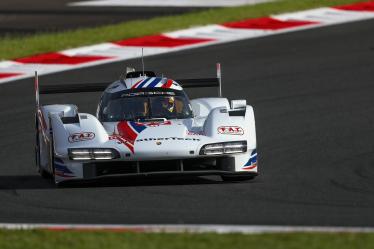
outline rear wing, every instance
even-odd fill
[[[92,92],[103,92],[109,85],[114,82],[89,83],[69,84],[39,86],[38,75],[35,71],[35,86],[36,102],[36,106],[39,107],[39,94],[54,94],[69,93]],[[212,87],[218,87],[219,91],[218,93],[220,98],[222,96],[221,79],[221,68],[220,63],[217,63],[217,78],[184,79],[178,79],[174,81],[178,82],[183,88],[189,88]]]
[[[68,93],[91,92],[102,92],[113,82],[107,83],[91,83],[69,84],[57,85],[39,86],[39,94],[55,94]],[[203,78],[199,79],[184,79],[174,80],[177,82],[184,88],[188,88],[211,87],[219,87],[219,80],[216,78]]]

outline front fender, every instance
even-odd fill
[[[96,117],[90,114],[82,113],[78,115],[79,119],[77,123],[66,123],[58,114],[54,114],[50,115],[50,119],[52,128],[53,139],[54,143],[56,156],[61,157],[67,157],[68,152],[68,148],[76,148],[83,147],[87,148],[100,147],[108,141],[109,137],[106,131],[102,125],[97,119]]]
[[[224,108],[219,107],[212,110],[209,114],[204,124],[204,134],[209,137],[222,141],[230,141],[247,140],[247,144],[248,148],[252,149],[256,148],[256,132],[255,125],[254,112],[252,106],[246,105],[245,113],[243,109],[243,115],[236,115],[232,114],[232,111],[238,111],[236,110],[228,110]]]

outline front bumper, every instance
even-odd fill
[[[93,161],[82,163],[81,166],[82,173],[80,177],[67,178],[63,177],[58,179],[57,182],[76,181],[87,181],[108,178],[137,177],[154,176],[167,176],[190,175],[198,176],[211,175],[235,175],[256,176],[257,172],[239,172],[235,171],[235,157],[202,157],[202,158],[171,160],[143,161]]]
[[[170,174],[206,174],[210,172],[235,172],[235,158],[231,157],[219,157],[215,158],[200,158],[188,159],[168,160],[146,161],[123,161],[101,162],[89,162],[83,164],[83,178],[86,179],[95,178],[110,175],[147,175]]]

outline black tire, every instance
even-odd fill
[[[41,176],[43,178],[50,178],[51,176],[48,172],[41,167],[40,162],[40,149],[39,132],[39,127],[37,119],[37,117],[36,118],[35,126],[36,125],[35,129],[36,129],[35,135],[36,133],[35,146],[35,162],[37,171]]]
[[[222,180],[226,182],[239,182],[252,180],[258,175],[252,174],[248,175],[221,175]]]
[[[54,156],[55,152],[54,151],[54,146],[53,133],[51,133],[50,150],[50,154],[51,168],[52,166],[51,170],[53,182],[54,182],[56,186],[57,186],[61,185],[57,182],[56,181],[55,173]]]
[[[53,132],[51,132],[51,136],[50,149],[50,157],[52,169],[51,170],[51,177],[53,180],[53,182],[57,188],[62,187],[64,186],[64,182],[57,182],[56,179],[55,171],[54,158],[55,153],[54,146]]]
[[[56,187],[61,188],[59,187],[64,187],[64,182],[57,182],[56,179],[55,171],[54,158],[55,153],[54,146],[53,131],[51,134],[51,141],[50,143],[51,157],[50,157],[52,169],[51,170],[51,174],[52,174],[51,178],[53,179],[53,183],[54,183]]]

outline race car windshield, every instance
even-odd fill
[[[138,121],[152,119],[183,119],[192,117],[192,110],[188,100],[185,96],[181,95],[177,96],[170,94],[171,95],[166,94],[162,95],[156,93],[152,94],[144,93],[140,94],[122,94],[121,97],[114,99],[108,101],[106,105],[102,110],[101,116],[101,120],[105,122],[113,122],[126,120],[129,121]]]

